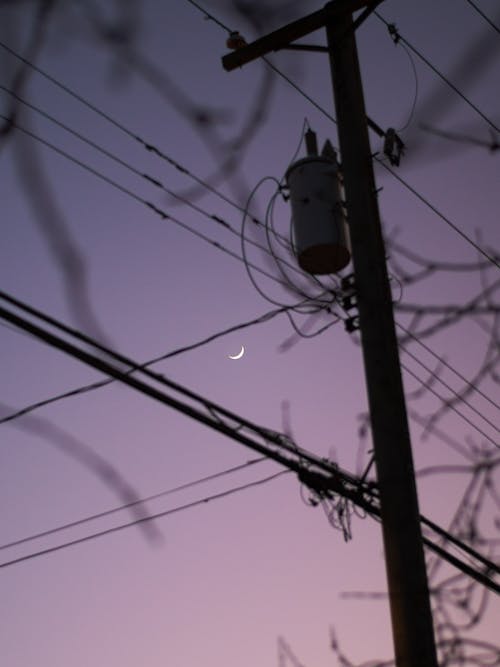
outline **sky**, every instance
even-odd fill
[[[289,165],[306,154],[302,134],[309,125],[323,141],[338,145],[327,55],[286,50],[268,58],[296,87],[258,61],[229,73],[222,69],[228,26],[250,41],[304,15],[302,3],[267,3],[249,16],[243,3],[215,0],[201,9],[186,0],[141,3],[59,2],[46,18],[38,52],[29,58],[38,2],[1,3],[1,108],[8,115],[15,72],[25,75],[15,123],[33,134],[11,129],[0,138],[0,194],[3,202],[0,289],[141,363],[304,300],[301,288],[314,306],[322,290],[338,286],[339,277],[323,277],[323,287],[293,270],[296,260],[273,241],[273,247],[289,264],[279,264],[253,242],[268,248],[263,221],[272,223],[282,239],[290,239],[290,206],[277,189]],[[380,525],[371,518],[353,515],[350,540],[291,473],[191,508],[178,508],[272,476],[283,470],[237,442],[125,386],[114,384],[56,402],[0,425],[0,537],[1,640],[3,663],[9,667],[105,665],[109,667],[215,665],[324,667],[337,663],[330,641],[332,631],[352,664],[391,657],[392,646]],[[380,209],[386,238],[397,323],[406,328],[414,325],[421,341],[477,388],[444,412],[436,392],[447,400],[468,385],[414,340],[401,351],[416,469],[433,471],[417,479],[421,512],[447,528],[472,478],[465,467],[498,447],[498,377],[478,371],[497,357],[493,315],[497,277],[500,152],[488,148],[499,136],[498,76],[500,65],[500,36],[476,9],[500,25],[495,0],[384,1],[377,11],[467,99],[456,93],[402,41],[395,44],[382,20],[372,16],[356,31],[368,114],[380,127],[398,129],[407,149],[399,167],[387,168],[380,138],[371,134]],[[234,331],[153,366],[166,377],[257,424],[292,435],[296,444],[358,476],[370,462],[371,438],[364,428],[367,403],[359,336],[348,333],[339,317],[325,311],[292,313],[294,326],[311,337],[298,336],[285,313]],[[2,383],[0,417],[106,376],[4,322],[0,327]],[[225,474],[147,502],[146,513],[176,512],[153,521],[153,534],[135,526],[44,554],[35,554],[134,520],[138,515],[128,509],[14,546],[10,543],[123,505],[124,497],[145,498],[220,473]],[[490,295],[473,318],[465,313],[445,327],[440,320],[444,307],[466,304],[486,289]],[[473,637],[495,642],[500,605],[491,597]],[[498,502],[488,493],[481,502],[480,529],[491,538],[498,534]],[[133,48],[120,47],[121,26],[131,30]],[[301,42],[324,45],[326,37],[320,30]],[[398,267],[409,275],[425,270],[416,280],[404,282]],[[37,63],[38,71],[20,62],[15,53]],[[435,414],[435,431],[421,427]],[[307,12],[323,7],[316,1],[307,3]],[[438,136],[423,126],[461,138]],[[244,346],[244,356],[230,360]]]

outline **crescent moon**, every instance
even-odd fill
[[[229,355],[229,357],[227,358],[234,360],[240,359],[243,355],[245,351],[245,349],[243,345],[241,346],[241,350],[238,354],[234,355]]]

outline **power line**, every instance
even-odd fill
[[[206,414],[125,373],[102,359],[80,348],[5,308],[0,307],[0,317],[39,338],[48,344],[100,371],[113,377],[142,393],[222,433],[298,474],[299,480],[321,495],[340,494],[375,517],[379,515],[379,510],[373,503],[377,498],[374,490],[323,458],[319,458],[300,448],[288,438],[271,430],[256,426],[227,410],[165,378],[144,369],[140,371],[188,397],[201,403],[208,410]],[[50,317],[17,301],[17,307],[35,317],[88,344],[117,361],[133,368],[138,368],[138,364],[109,349],[82,333],[71,329]],[[492,589],[500,592],[500,587],[491,579],[446,551],[425,537],[424,543],[460,570]],[[246,429],[262,438],[266,444],[261,444],[241,432]],[[218,415],[236,422],[239,427],[230,427]],[[16,300],[3,294],[2,298],[13,304]],[[491,571],[500,570],[492,563]],[[278,449],[271,449],[270,444],[277,445]],[[283,451],[296,458],[288,458]],[[108,530],[112,533],[120,528]],[[305,468],[305,462],[311,464]],[[321,472],[316,472],[312,466]],[[330,477],[325,477],[326,472]]]
[[[44,78],[97,115],[105,120],[127,136],[137,142],[147,151],[155,155],[163,161],[167,162],[171,166],[194,181],[208,191],[215,195],[240,212],[245,214],[245,209],[239,204],[215,188],[181,164],[170,155],[158,148],[157,146],[146,140],[115,119],[69,87],[58,80],[36,65],[19,54],[0,40],[0,47],[32,69]],[[262,222],[254,216],[249,216],[255,224],[262,225]]]
[[[175,514],[212,501],[227,497],[236,493],[270,482],[278,477],[291,472],[290,470],[284,470],[267,477],[248,483],[230,489],[180,506],[122,524],[82,537],[51,547],[27,554],[11,560],[0,563],[0,568],[4,568],[42,556],[47,555],[77,545],[97,539],[111,534],[116,533],[145,522]]]
[[[401,367],[410,375],[429,391],[429,392],[433,394],[451,410],[457,414],[467,423],[482,436],[497,448],[500,448],[500,444],[499,444],[473,422],[465,415],[459,411],[457,407],[450,403],[417,375],[401,362]]]
[[[163,219],[167,219],[189,231],[211,245],[219,249],[242,262],[247,270],[250,267],[288,289],[290,281],[285,282],[247,260],[246,254],[242,257],[204,234],[195,230],[185,223],[146,200],[142,197],[66,151],[59,148],[39,135],[21,126],[17,122],[10,120],[12,126],[34,139],[68,160],[99,178],[108,184],[147,206]],[[278,261],[275,255],[271,250],[239,233],[225,220],[219,216],[210,213],[164,186],[159,180],[141,172],[131,165],[89,140],[79,133],[66,126],[33,105],[26,103],[57,124],[83,141],[152,184],[178,199],[209,219],[221,225],[234,235],[245,240],[270,255],[274,260]],[[317,287],[324,287],[317,279],[313,278],[285,260],[282,258],[278,259],[300,275],[315,283]],[[324,289],[318,295],[306,295],[309,300],[321,302],[321,297],[329,291]],[[16,98],[25,103],[20,97],[16,95]],[[0,118],[5,118],[1,113]],[[293,320],[292,325],[296,328]],[[328,300],[324,305],[329,304]]]
[[[500,29],[472,0],[466,0],[466,1],[496,32],[500,34]]]
[[[157,499],[198,485],[206,482],[211,481],[244,469],[261,462],[267,461],[267,457],[261,457],[256,459],[250,460],[245,463],[224,470],[177,486],[155,494],[121,505],[117,507],[84,517],[56,527],[1,545],[0,550],[4,550],[33,540],[52,535],[57,533],[119,512],[125,509]],[[134,525],[133,521],[130,525]]]
[[[133,170],[133,171],[139,175],[144,177],[148,180],[152,182],[155,182],[155,180],[148,176],[140,173],[140,172],[123,161],[115,156],[114,156],[95,144],[89,140],[83,137],[78,133],[72,130],[66,126],[62,124],[60,124],[57,120],[50,117],[53,121],[61,125],[65,129],[69,131],[88,143],[90,143],[93,147],[98,148],[102,152],[107,155],[110,156],[121,164],[122,164]],[[103,177],[109,183],[109,179],[98,172],[97,172],[87,165],[86,165],[82,163],[71,156],[63,152],[62,153],[63,155],[69,159],[73,161],[77,160],[76,161],[80,166],[82,166],[87,169],[90,169],[92,172],[100,177]],[[153,206],[150,203],[126,189],[122,188],[122,186],[111,181],[112,184],[118,187],[123,191],[137,199],[149,207]],[[22,131],[26,131],[32,137],[41,141],[58,152],[62,152],[56,147],[30,132],[19,127],[18,129]],[[166,214],[163,213],[162,215],[166,215],[178,223],[182,224],[184,224],[179,221]],[[275,281],[277,279],[273,276],[272,276],[266,272],[264,272],[268,277],[272,277]],[[245,256],[242,261],[247,265],[247,261]],[[8,92],[12,92],[7,89],[6,89],[2,86],[0,86],[0,88],[2,88]],[[31,103],[26,103],[31,107],[36,109],[37,108],[30,104]],[[37,109],[41,113],[45,115],[46,115],[45,112],[41,111],[42,110]],[[170,194],[174,194],[169,190],[167,188],[167,193],[168,191]],[[69,395],[73,395],[74,393],[75,392],[70,392],[69,391]],[[216,243],[212,240],[208,240],[211,243]],[[202,210],[198,208],[200,207],[195,207],[197,211],[198,210]],[[189,231],[193,231],[192,229],[188,227]],[[203,236],[203,237],[206,241],[208,239],[207,238]],[[63,395],[61,396],[64,397],[67,395],[67,393]],[[210,216],[208,213],[209,217],[214,218],[214,216]],[[80,390],[75,390],[79,393],[80,393]],[[91,388],[95,388],[94,384]],[[20,99],[17,95],[16,98]],[[24,104],[24,100],[20,100],[23,102]],[[219,243],[217,246],[220,247]],[[16,123],[16,127],[18,127],[17,125]],[[256,268],[258,267],[254,267],[252,268]],[[235,256],[234,253],[233,256]],[[229,223],[224,223],[227,224]],[[47,403],[42,403],[45,404]]]
[[[401,183],[405,187],[429,208],[440,218],[473,247],[499,269],[500,263],[485,251],[445,216],[423,196],[419,194],[416,190],[400,177],[380,159],[374,156],[375,161],[379,163]],[[266,60],[273,70],[281,76],[298,92],[311,103],[327,118],[336,124],[335,118],[301,89],[298,85],[291,81],[290,78],[281,73],[277,68]],[[485,117],[485,119],[495,130],[500,131],[499,128]],[[197,3],[191,3],[204,13],[206,12]],[[389,24],[381,17],[379,17],[384,23]],[[227,30],[225,26],[222,27]],[[483,114],[478,110],[481,115]],[[378,15],[376,11],[374,13]]]
[[[282,257],[278,259],[271,247],[269,229],[266,218],[265,228],[269,246],[266,247],[244,235],[244,229],[240,232],[236,231],[228,221],[218,215],[210,213],[185,197],[176,193],[166,186],[157,178],[143,172],[110,151],[104,148],[79,132],[75,130],[33,104],[22,98],[13,91],[0,84],[0,89],[9,94],[21,103],[25,105],[81,141],[142,179],[160,189],[167,194],[176,199],[210,220],[223,226],[231,233],[242,241],[243,262],[251,281],[259,293],[263,295],[255,283],[249,271],[249,265],[243,244],[243,240],[266,253],[276,262],[285,280],[290,281],[281,268],[280,262],[304,278],[320,287],[320,281],[298,268],[296,264],[292,264]],[[244,211],[243,226],[247,217],[251,217],[248,212],[250,197],[243,211]],[[302,295],[311,298],[318,298],[322,295],[309,296],[302,292]],[[282,188],[279,183],[277,193]],[[273,234],[280,236],[274,229]],[[290,242],[286,249],[290,251]],[[280,305],[276,301],[272,301],[275,305]],[[34,134],[30,135],[35,138]]]
[[[272,69],[278,75],[293,88],[305,99],[311,104],[327,118],[336,125],[337,123],[335,117],[327,111],[309,95],[304,91],[303,91],[299,85],[294,82],[291,78],[286,75],[273,64],[268,59],[264,57],[263,59],[268,67]]]
[[[83,97],[16,52],[0,40],[0,47],[15,57],[98,115],[139,143],[147,150],[155,154],[211,192],[243,212],[243,208],[195,175],[154,145],[149,143],[91,103]],[[500,269],[500,263],[485,251],[447,217],[443,214],[422,195],[391,169],[378,157],[374,156],[375,161],[383,167],[436,215],[447,224],[468,243],[493,264]],[[288,77],[281,72],[272,64],[268,63],[273,69],[278,74],[327,118],[336,124],[336,119]],[[190,2],[206,15],[208,14],[197,3]],[[252,221],[261,224],[257,219],[251,217]],[[220,23],[214,19],[216,23]]]
[[[403,43],[443,81],[449,87],[471,108],[493,129],[497,132],[500,132],[500,128],[490,119],[450,81],[418,50],[405,38],[401,35],[395,24],[388,21],[378,12],[374,11],[375,16],[386,25],[393,40],[396,44],[400,41]]]
[[[436,380],[455,396],[458,400],[468,406],[470,410],[471,410],[480,417],[490,426],[500,434],[500,429],[479,410],[457,392],[436,373],[420,360],[411,352],[404,347],[400,348],[415,361]],[[442,399],[448,407],[450,404],[446,399],[442,398]]]
[[[475,458],[471,452],[465,448],[462,444],[437,427],[435,424],[429,425],[429,420],[413,410],[409,410],[408,414],[411,420],[423,428],[431,431],[434,436],[435,436],[452,449],[468,460],[474,462]]]
[[[269,321],[274,317],[285,312],[288,308],[286,307],[270,311],[255,319],[236,325],[230,327],[224,330],[211,335],[195,343],[178,348],[170,352],[161,355],[149,360],[140,366],[144,368],[184,353],[198,348],[232,332],[244,329],[244,328]],[[85,385],[79,387],[31,404],[15,412],[0,419],[0,425],[40,408],[67,398],[97,390],[116,381],[112,378],[107,378],[105,380]],[[8,327],[19,333],[25,333],[14,327]]]
[[[291,462],[280,452],[273,452],[271,458],[298,471],[304,460],[330,472],[331,468],[325,461],[299,449],[288,437],[266,428],[256,425],[162,375],[153,371],[107,347],[81,332],[73,329],[55,319],[1,291],[0,299],[37,321],[38,320],[73,338],[90,346],[99,352],[102,356],[97,356],[81,348],[19,315],[0,306],[0,317],[53,347],[114,378],[145,395],[241,442],[264,456],[270,450],[242,433],[243,428],[267,442],[271,442],[298,459],[301,463]],[[155,387],[132,375],[133,371],[155,381],[203,407],[207,413],[202,413],[199,409],[163,392]],[[102,355],[127,368],[126,372],[105,360]],[[234,422],[238,424],[237,430],[226,422]]]
[[[500,268],[500,263],[497,258],[487,252],[472,239],[430,202],[413,187],[380,159],[375,156],[374,159],[379,164],[394,177],[408,190],[424,204],[438,217],[451,228],[479,253],[484,257],[492,264],[498,268]]]
[[[86,163],[63,150],[31,131],[23,127],[0,113],[0,118],[7,120],[18,130],[47,147],[61,156],[100,179],[112,187],[120,191],[145,206],[158,216],[164,221],[169,220],[225,253],[242,262],[244,261],[238,254],[232,251],[213,239],[194,229],[174,216],[170,214],[131,190],[112,179]],[[288,285],[263,269],[253,264],[248,263],[252,268],[287,289]]]
[[[173,198],[181,202],[208,219],[221,225],[231,233],[239,238],[241,234],[234,229],[230,223],[219,215],[212,214],[188,199],[169,188],[157,178],[143,172],[118,156],[62,122],[32,103],[24,99],[10,89],[0,84],[0,89],[7,93],[22,104],[26,106],[78,139],[98,152],[126,169],[135,175],[158,188]],[[246,242],[258,248],[267,254],[272,255],[268,248],[249,238],[245,237]],[[280,260],[294,271],[304,277],[311,278],[308,275],[284,259]]]
[[[208,12],[205,8],[193,0],[185,0],[190,4],[200,11],[204,16],[205,18],[214,22],[220,27],[230,34],[232,32],[230,28],[212,14]]]
[[[477,393],[494,407],[500,410],[500,405],[493,400],[481,390],[481,389],[471,382],[453,366],[442,357],[436,353],[427,345],[410,331],[398,322],[396,322],[396,326],[406,333],[405,334],[411,338],[443,365],[450,370],[468,386],[469,388]]]

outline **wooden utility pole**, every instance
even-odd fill
[[[437,667],[437,661],[412,455],[393,313],[372,163],[352,12],[362,8],[364,18],[378,2],[364,0],[334,0],[321,9],[223,57],[223,67],[230,70],[275,50],[285,48],[293,41],[320,28],[326,28],[331,68],[353,261],[359,320],[379,491],[394,648],[397,667]]]

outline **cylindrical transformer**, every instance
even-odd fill
[[[286,179],[290,194],[294,243],[299,265],[305,271],[311,274],[329,274],[338,272],[348,264],[351,256],[347,225],[342,203],[339,167],[336,157],[324,156],[310,156],[293,163],[286,172]]]

